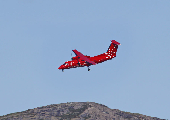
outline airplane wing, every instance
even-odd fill
[[[95,65],[97,64],[86,57],[81,53],[75,49],[76,50],[72,50],[79,58],[80,56],[80,59],[85,61],[91,64]]]

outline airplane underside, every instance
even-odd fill
[[[66,69],[76,68],[79,67],[83,67],[87,66],[88,67],[88,71],[90,71],[90,65],[77,65],[79,66],[73,66],[68,68],[64,68]],[[64,69],[63,70],[62,68],[62,72],[64,72]]]

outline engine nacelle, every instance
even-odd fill
[[[76,56],[71,58],[73,60],[77,60],[81,57]],[[85,55],[85,57],[90,58],[90,56]]]
[[[78,60],[80,58],[77,56],[73,57],[70,59],[74,60]]]

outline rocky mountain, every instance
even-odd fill
[[[33,109],[29,109],[25,111],[14,113],[9,114],[2,116],[0,116],[0,120],[164,120],[154,117],[152,117],[136,113],[133,113],[121,111],[117,109],[111,109],[104,105],[92,102],[67,102],[69,103],[54,104],[41,107],[38,107]]]

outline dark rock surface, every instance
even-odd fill
[[[69,103],[54,104],[41,107],[38,107],[33,109],[29,109],[25,111],[21,112],[13,113],[2,116],[0,116],[0,120],[164,120],[166,119],[161,119],[154,117],[152,117],[136,113],[133,113],[121,111],[117,109],[111,109],[104,105],[92,102],[67,102]]]

